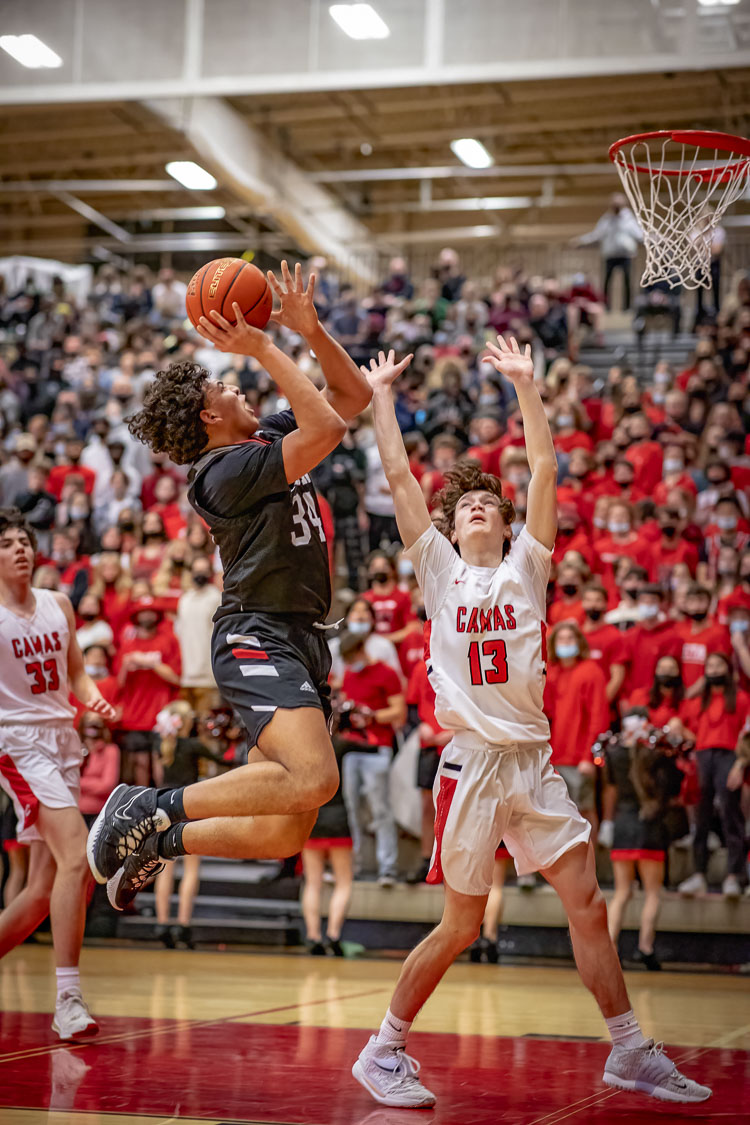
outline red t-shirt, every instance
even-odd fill
[[[382,593],[376,588],[372,588],[366,591],[363,596],[373,607],[375,614],[375,632],[383,634],[389,634],[400,631],[414,617],[410,595],[396,586],[389,594]]]
[[[653,490],[653,500],[656,505],[661,506],[666,505],[669,492],[675,489],[687,492],[693,496],[697,496],[697,488],[691,475],[687,472],[683,472],[673,483],[669,484],[664,480],[659,481]]]
[[[590,649],[590,658],[596,662],[609,680],[612,665],[619,664],[626,665],[628,661],[628,648],[625,638],[625,634],[612,625],[602,624],[588,631],[584,627],[583,632]]]
[[[567,453],[577,448],[582,448],[592,453],[594,446],[591,436],[581,431],[575,431],[571,434],[567,435],[559,435],[555,437],[553,442],[556,450]]]
[[[178,696],[180,686],[169,683],[151,669],[145,668],[128,671],[121,693],[120,701],[122,708],[120,727],[124,730],[149,731],[153,730],[157,714]],[[178,642],[170,627],[158,630],[154,637],[146,638],[135,637],[123,640],[115,659],[115,673],[119,673],[124,655],[135,652],[159,654],[160,661],[166,664],[179,676],[181,672],[181,655]]]
[[[606,680],[604,674],[594,660],[584,659],[569,668],[555,662],[548,665],[544,701],[544,709],[550,721],[552,756],[552,764],[577,766],[581,761],[591,760],[591,748],[597,736],[609,728],[609,706],[606,696]]]
[[[96,472],[87,466],[78,465],[53,466],[49,473],[46,484],[46,489],[54,496],[56,500],[60,501],[62,492],[66,479],[70,475],[78,475],[82,478],[84,490],[88,496],[92,494],[96,478]]]
[[[583,624],[585,617],[580,597],[570,601],[566,601],[561,598],[554,601],[549,607],[547,614],[547,623],[551,627],[562,621],[575,621],[579,626]]]
[[[696,750],[703,750],[715,747],[720,747],[735,750],[740,735],[747,720],[750,709],[750,695],[738,690],[735,713],[727,711],[725,698],[722,692],[713,693],[707,708],[703,710],[702,698],[698,697],[684,702],[680,714],[683,723],[696,737]]]
[[[631,532],[630,537],[627,543],[616,542],[609,533],[595,541],[594,545],[596,570],[601,576],[604,585],[610,588],[614,587],[614,569],[617,559],[621,557],[629,558],[633,563],[648,569],[651,558],[651,551],[649,545],[636,532]]]
[[[663,697],[659,705],[655,708],[650,706],[649,701],[651,692],[651,688],[640,688],[635,691],[627,702],[627,707],[644,707],[648,710],[649,720],[655,727],[664,727],[674,718],[679,716],[681,705],[677,705],[671,700],[671,696]]]
[[[663,448],[659,442],[649,441],[642,441],[628,447],[624,456],[633,465],[635,472],[634,485],[650,494],[661,480],[663,471]]]
[[[166,505],[158,503],[154,504],[150,510],[155,512],[161,516],[167,536],[171,540],[173,540],[181,538],[186,526],[186,522],[179,505],[175,502]]]
[[[693,633],[693,621],[684,621],[677,624],[675,630],[680,642],[680,653],[678,658],[681,664],[683,681],[687,690],[704,675],[704,667],[707,656],[712,652],[720,652],[730,656],[732,651],[729,631],[727,627],[718,624],[709,618],[704,625]]]
[[[478,461],[483,472],[501,477],[500,462],[503,451],[512,443],[508,436],[504,435],[492,443],[471,447],[468,451],[468,456]]]
[[[553,562],[559,563],[567,552],[572,551],[579,553],[583,557],[589,568],[593,568],[595,559],[594,550],[588,535],[579,527],[571,536],[563,535],[558,532],[553,551]]]
[[[117,707],[120,693],[120,686],[116,676],[110,675],[100,680],[94,680],[96,686],[103,698],[114,707]],[[69,697],[69,701],[76,711],[74,722],[77,725],[79,719],[88,709],[85,705],[74,696],[71,691]]]
[[[695,577],[696,571],[699,561],[699,552],[693,543],[678,539],[674,540],[668,545],[661,538],[652,545],[650,562],[648,568],[650,582],[661,584],[668,580],[677,564],[684,563],[688,566],[691,576]]]
[[[623,635],[625,641],[629,668],[622,693],[624,698],[630,698],[637,689],[649,689],[652,684],[657,663],[662,656],[670,655],[680,661],[681,641],[677,634],[675,622],[665,620],[650,628],[641,623],[626,631]]]
[[[375,661],[356,673],[347,665],[342,682],[342,691],[345,697],[356,704],[367,707],[373,712],[388,707],[390,697],[402,694],[402,686],[399,677],[391,667],[382,662]],[[392,746],[394,731],[392,725],[373,722],[362,730],[351,730],[346,732],[346,737],[356,741],[363,741],[373,746]]]
[[[414,668],[407,689],[407,704],[417,707],[417,711],[420,722],[427,724],[437,734],[442,733],[443,729],[437,722],[435,714],[435,694],[428,677],[426,663],[421,659]],[[421,739],[421,746],[433,745],[429,740]]]

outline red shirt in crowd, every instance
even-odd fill
[[[390,593],[383,593],[375,587],[366,591],[363,596],[373,607],[375,615],[375,632],[382,634],[390,634],[400,631],[414,617],[410,594],[395,586]]]
[[[609,728],[609,706],[606,696],[606,677],[594,660],[584,659],[569,667],[556,662],[548,665],[543,707],[550,721],[552,756],[552,764],[577,766],[581,761],[591,760],[591,748],[597,736]]]
[[[435,693],[429,680],[425,660],[420,660],[414,667],[408,686],[406,700],[409,705],[416,706],[420,722],[429,726],[435,734],[443,734],[443,728],[438,724],[435,714]],[[433,744],[422,737],[421,745],[426,747]]]
[[[659,481],[654,488],[652,495],[654,502],[657,506],[664,506],[667,502],[668,494],[673,490],[678,489],[688,493],[693,496],[697,496],[697,488],[691,475],[685,470],[673,483],[669,484],[664,480]]]
[[[84,490],[88,496],[92,494],[96,478],[96,472],[89,467],[80,465],[61,465],[55,466],[51,469],[47,478],[46,487],[47,491],[53,495],[59,503],[63,488],[68,475],[77,475],[82,478]]]
[[[140,500],[144,511],[148,510],[156,504],[156,500],[155,489],[158,482],[164,476],[170,477],[175,483],[179,487],[184,484],[184,478],[175,470],[167,466],[168,467],[159,467],[156,471],[144,478],[142,483]]]
[[[582,431],[575,431],[571,434],[567,435],[556,435],[553,441],[556,450],[567,453],[577,448],[581,448],[593,453],[594,445],[591,437]]]
[[[120,749],[113,743],[108,743],[100,749],[88,754],[84,760],[81,774],[79,808],[83,815],[97,815],[119,780],[120,760]]]
[[[136,668],[127,673],[121,693],[122,716],[119,725],[124,730],[153,731],[157,714],[178,696],[179,687],[168,682],[150,668]],[[179,677],[181,673],[181,655],[178,642],[171,628],[159,628],[155,635],[147,638],[135,637],[123,639],[115,659],[115,673],[119,674],[124,657],[130,653],[152,653],[158,656],[157,662],[167,664]]]
[[[623,456],[632,464],[635,471],[634,485],[648,495],[652,493],[657,484],[661,481],[663,473],[663,447],[659,442],[651,441],[641,441],[628,447]]]
[[[665,620],[648,627],[645,623],[638,624],[623,634],[628,658],[628,670],[622,693],[623,698],[629,700],[637,689],[650,689],[653,682],[656,666],[660,658],[667,655],[675,657],[679,662],[682,645],[674,622]]]
[[[613,665],[628,665],[628,647],[624,633],[612,625],[602,624],[588,631],[584,625],[583,632],[590,649],[590,658],[596,662],[603,672],[608,682]]]
[[[679,717],[681,707],[673,702],[671,690],[666,696],[662,696],[659,705],[654,708],[649,704],[651,688],[640,688],[633,692],[628,702],[629,707],[644,707],[648,710],[649,720],[655,727],[664,727],[674,718]]]
[[[379,661],[368,664],[358,672],[347,666],[342,680],[342,692],[347,699],[374,712],[388,707],[392,697],[402,694],[402,684],[397,674],[391,667]],[[373,722],[362,730],[351,729],[346,731],[346,737],[356,741],[363,741],[372,746],[392,746],[394,733],[393,727],[387,724]]]
[[[681,665],[683,682],[687,690],[703,676],[706,657],[712,652],[719,652],[730,656],[732,651],[729,631],[726,626],[720,625],[708,618],[706,622],[694,631],[692,620],[684,621],[676,624],[675,631],[680,643],[680,652],[678,656]]]
[[[569,601],[563,598],[556,599],[549,607],[547,615],[547,623],[551,627],[562,621],[575,621],[579,626],[583,624],[585,615],[580,597]]]
[[[653,544],[648,569],[650,582],[661,584],[669,580],[674,567],[678,564],[684,563],[688,566],[691,576],[695,577],[696,571],[699,561],[699,553],[694,544],[683,540],[676,540],[666,544],[661,538]]]
[[[684,725],[696,736],[696,751],[719,747],[735,750],[741,733],[747,720],[750,709],[750,695],[742,691],[737,691],[736,708],[734,712],[728,712],[724,693],[720,691],[712,694],[707,708],[703,710],[703,700],[699,697],[685,701],[681,708],[680,717]]]

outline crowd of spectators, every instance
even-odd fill
[[[710,835],[716,827],[729,850],[724,892],[735,897],[746,883],[742,781],[734,756],[750,702],[750,375],[750,275],[735,277],[719,310],[703,309],[690,357],[678,367],[659,361],[644,380],[620,362],[598,379],[580,359],[582,342],[601,347],[604,298],[587,278],[534,277],[501,265],[488,285],[465,278],[457,252],[444,249],[427,279],[411,279],[405,260],[394,258],[382,282],[363,298],[315,258],[319,315],[358,362],[366,362],[381,346],[415,354],[396,387],[397,412],[413,471],[433,512],[446,472],[465,455],[500,477],[515,508],[514,534],[523,526],[529,470],[514,389],[485,359],[486,339],[505,331],[530,344],[559,459],[559,529],[549,590],[547,699],[555,761],[580,808],[596,828],[602,789],[590,746],[632,706],[646,707],[653,723],[678,729],[697,746],[683,788],[695,847],[694,891],[704,889]],[[261,416],[286,405],[266,373],[252,358],[224,356],[206,345],[184,318],[185,284],[166,268],[155,277],[141,265],[126,273],[102,265],[85,303],[75,303],[59,278],[46,293],[27,283],[20,291],[0,290],[0,506],[18,506],[36,531],[40,547],[34,585],[68,592],[75,607],[86,668],[118,711],[113,731],[83,715],[81,731],[97,751],[84,771],[103,793],[116,767],[124,780],[148,783],[158,775],[157,716],[181,697],[199,717],[221,712],[209,659],[210,620],[220,598],[221,567],[209,532],[187,503],[185,471],[132,439],[126,424],[156,372],[171,361],[193,359],[241,390]],[[340,598],[347,609],[344,635],[334,647],[333,681],[343,712],[349,704],[343,791],[358,866],[363,825],[376,830],[378,874],[386,884],[397,875],[396,829],[388,805],[387,776],[394,745],[407,730],[418,730],[423,751],[435,761],[446,736],[434,721],[421,655],[424,610],[410,562],[400,554],[393,507],[367,412],[352,422],[338,449],[315,471]],[[314,382],[322,376],[300,337],[272,324],[269,330]],[[420,785],[425,792],[422,879],[430,846],[429,760],[420,761]]]

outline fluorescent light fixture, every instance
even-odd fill
[[[335,4],[329,5],[329,13],[333,19],[349,37],[359,40],[372,39],[383,39],[390,35],[389,28],[380,16],[369,3],[355,3],[353,4]]]
[[[487,168],[493,166],[493,159],[481,142],[473,138],[461,138],[451,142],[450,147],[454,154],[462,163],[471,168]]]
[[[18,62],[25,67],[33,69],[46,68],[57,68],[62,66],[63,61],[61,57],[33,34],[24,34],[22,35],[10,35],[0,36],[0,47]]]
[[[192,190],[212,190],[218,186],[217,179],[199,165],[192,161],[170,161],[165,167],[166,172],[185,187]]]
[[[699,6],[707,8],[712,7],[727,7],[738,4],[741,0],[698,0]]]

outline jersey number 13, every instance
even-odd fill
[[[508,669],[506,645],[503,640],[488,640],[481,642],[475,641],[470,644],[468,654],[471,682],[474,686],[502,684],[508,682]]]

